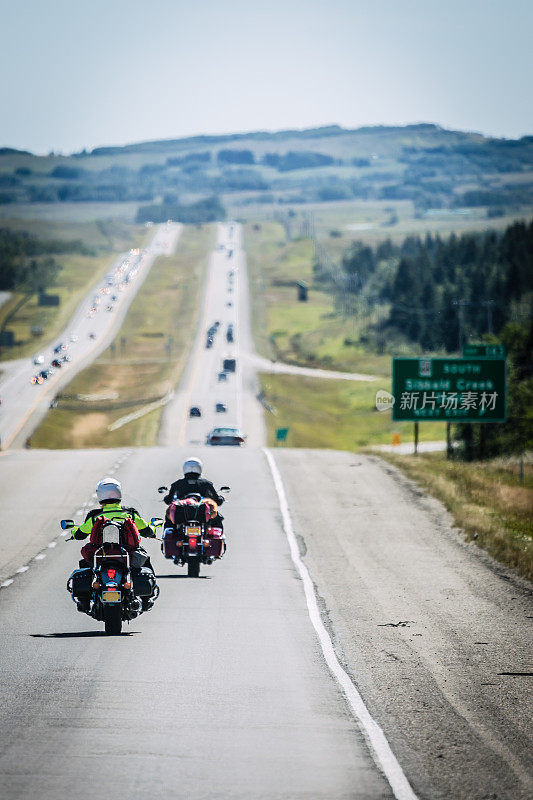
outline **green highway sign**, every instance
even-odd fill
[[[506,422],[506,362],[504,358],[492,359],[485,358],[393,358],[392,371],[392,394],[394,398],[392,421],[408,421],[489,422]]]
[[[462,354],[463,358],[493,358],[491,359],[505,358],[507,354],[505,345],[501,344],[465,344],[463,347]]]

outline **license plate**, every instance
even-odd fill
[[[121,593],[118,591],[102,591],[102,602],[120,602],[121,598]]]
[[[187,536],[191,536],[198,537],[200,536],[200,527],[198,526],[188,526],[186,529]]]

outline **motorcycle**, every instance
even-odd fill
[[[183,501],[173,500],[167,510],[161,548],[163,556],[167,559],[172,559],[176,566],[187,565],[187,577],[199,577],[201,564],[210,565],[222,557],[226,551],[226,545],[225,536],[222,529],[209,524],[206,513],[206,501],[198,494],[191,494]],[[219,490],[222,495],[230,492],[230,487],[224,486]],[[167,486],[162,486],[157,489],[161,494],[169,492]]]
[[[130,562],[130,553],[122,545],[121,522],[110,520],[104,523],[102,530],[102,544],[94,551],[92,567],[82,567],[73,571],[67,582],[67,589],[80,612],[104,622],[106,635],[117,635],[121,633],[123,621],[128,621],[151,609],[160,592],[151,569],[143,567],[132,572]],[[76,524],[70,519],[63,519],[60,527],[66,531]],[[159,527],[164,523],[162,519],[153,518],[152,524]]]

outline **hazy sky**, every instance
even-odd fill
[[[67,153],[86,147],[196,134],[316,126],[335,123],[348,127],[425,121],[499,136],[514,137],[533,133],[533,0],[186,0],[0,0],[1,28],[0,144],[44,153],[53,150]]]

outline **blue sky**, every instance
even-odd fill
[[[0,106],[0,145],[24,148],[41,153],[53,150],[68,153],[81,148],[195,134],[306,127],[337,123],[347,127],[380,124],[403,124],[422,121],[499,136],[514,137],[533,133],[533,108],[531,84],[533,73],[533,2],[525,0],[268,0],[0,0],[2,27]]]

